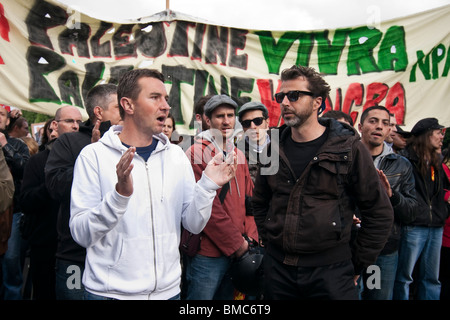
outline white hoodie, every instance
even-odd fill
[[[129,197],[120,196],[114,188],[117,182],[116,165],[126,149],[117,135],[121,132],[122,126],[113,126],[98,142],[87,146],[82,150],[75,164],[71,198],[71,211],[70,226],[72,235],[75,241],[87,249],[85,271],[83,275],[83,284],[89,292],[108,297],[120,299],[168,299],[180,293],[181,268],[179,250],[181,231],[181,225],[193,233],[199,233],[204,227],[209,219],[214,198],[219,187],[205,175],[196,183],[190,162],[180,147],[171,144],[165,135],[161,134],[152,137],[158,140],[157,147],[146,162],[137,153],[132,162],[134,166],[132,173],[134,193]]]

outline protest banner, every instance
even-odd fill
[[[450,99],[448,76],[450,65],[450,36],[448,29],[450,18],[450,5],[409,16],[387,21],[377,21],[374,25],[348,26],[332,30],[279,31],[239,29],[205,23],[201,21],[178,19],[176,13],[170,11],[161,19],[143,19],[122,24],[94,19],[52,0],[0,0],[0,103],[31,111],[52,115],[60,106],[68,104],[80,107],[85,117],[84,102],[88,90],[99,83],[117,83],[120,76],[126,70],[145,67],[158,69],[165,75],[171,109],[180,133],[193,132],[193,105],[202,95],[214,93],[228,94],[240,105],[250,101],[262,101],[270,111],[270,126],[281,125],[280,108],[273,96],[279,89],[281,71],[295,64],[310,66],[322,73],[332,88],[326,103],[326,110],[341,110],[351,115],[356,122],[364,109],[374,104],[384,105],[396,116],[397,122],[408,130],[419,120],[426,117],[437,117],[443,125],[450,126],[450,109],[445,105]]]

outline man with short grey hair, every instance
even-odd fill
[[[120,120],[117,97],[117,86],[113,84],[103,84],[90,89],[86,99],[86,109],[90,118],[82,124],[81,114],[77,107],[69,106],[63,107],[55,114],[55,120],[58,125],[57,129],[59,136],[54,143],[45,167],[47,188],[54,199],[60,201],[60,205],[57,222],[58,242],[56,257],[56,298],[63,300],[82,300],[84,295],[84,288],[81,284],[78,288],[67,288],[68,277],[72,276],[73,271],[68,271],[76,265],[82,273],[84,269],[86,250],[75,242],[72,237],[69,229],[70,207],[70,194],[73,178],[73,171],[76,159],[81,151],[86,145],[98,141],[102,134],[107,131],[112,124],[117,124]]]

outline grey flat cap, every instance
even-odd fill
[[[242,115],[246,112],[252,110],[261,110],[263,114],[263,116],[266,120],[269,117],[268,110],[265,106],[265,105],[260,102],[254,101],[250,102],[248,102],[241,106],[241,107],[238,112],[239,120],[240,121],[241,121]]]
[[[208,100],[204,107],[204,114],[209,118],[210,118],[213,111],[218,107],[222,105],[226,105],[230,106],[236,110],[238,107],[237,103],[228,96],[226,95],[215,95]]]

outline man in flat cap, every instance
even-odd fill
[[[245,134],[242,140],[238,142],[238,147],[244,151],[248,163],[249,169],[253,182],[255,181],[258,169],[259,158],[265,146],[270,143],[269,126],[269,116],[267,108],[260,102],[252,101],[241,106],[238,113],[238,119],[241,124]]]
[[[426,118],[417,122],[411,131],[412,136],[405,149],[399,153],[405,157],[413,164],[413,169],[418,207],[416,218],[410,224],[403,226],[399,254],[398,266],[394,290],[394,299],[409,300],[409,286],[413,280],[412,273],[416,264],[418,270],[418,278],[414,280],[417,284],[417,293],[415,299],[422,300],[439,300],[441,285],[439,279],[440,254],[444,225],[449,213],[448,203],[444,202],[444,189],[448,189],[441,162],[441,149],[444,136],[443,130],[444,126],[440,125],[436,118]]]
[[[186,299],[191,300],[233,299],[234,289],[229,273],[232,260],[241,257],[248,249],[249,243],[258,242],[257,228],[253,216],[246,215],[245,200],[252,194],[253,184],[249,172],[244,154],[233,145],[233,137],[237,104],[227,95],[215,95],[208,100],[204,107],[204,112],[209,129],[198,134],[195,138],[195,143],[185,152],[191,161],[196,180],[200,179],[202,171],[211,158],[221,151],[226,156],[234,150],[237,156],[237,168],[235,178],[218,190],[214,200],[210,218],[202,232],[199,250],[190,256],[185,256],[186,268]]]

